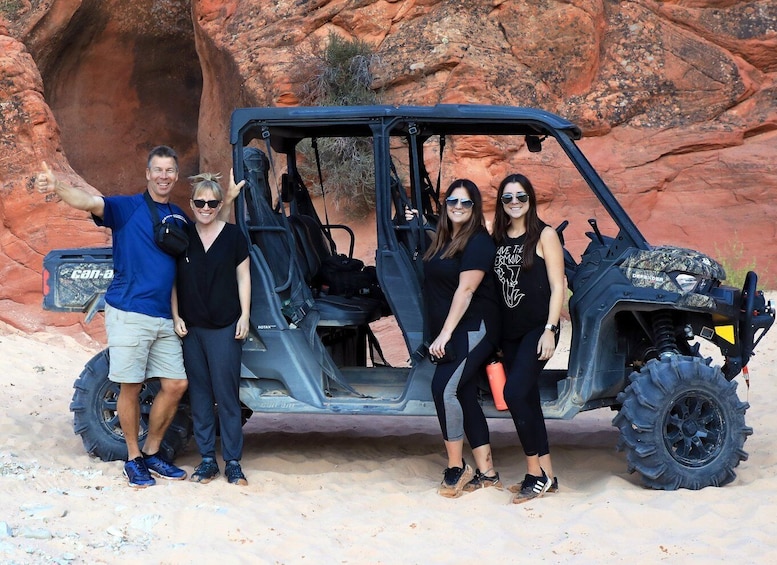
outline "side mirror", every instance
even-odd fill
[[[539,153],[542,149],[541,140],[538,136],[532,135],[526,135],[525,138],[526,145],[529,152],[535,153]]]

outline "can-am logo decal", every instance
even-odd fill
[[[112,268],[103,268],[101,269],[74,269],[69,277],[72,279],[84,280],[95,279],[112,279],[114,272]]]

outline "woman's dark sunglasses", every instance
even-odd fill
[[[196,199],[192,201],[197,208],[204,208],[207,203],[209,208],[213,209],[217,208],[221,201],[219,200],[208,200]]]
[[[515,197],[520,203],[525,203],[529,201],[529,195],[525,193],[518,193],[514,194],[510,193],[503,193],[501,197],[502,204],[510,204]]]
[[[465,209],[470,209],[474,207],[474,203],[471,199],[465,198],[461,198],[449,197],[445,199],[448,207],[456,207],[459,203]]]

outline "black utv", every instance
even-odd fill
[[[506,148],[509,173],[554,164],[577,177],[566,183],[589,188],[598,209],[570,221],[582,253],[577,259],[565,250],[572,346],[567,368],[543,371],[541,395],[545,418],[570,419],[582,411],[605,407],[613,410],[630,471],[639,471],[645,485],[656,489],[699,488],[725,485],[735,478],[734,468],[748,456],[742,446],[752,431],[744,422],[748,404],[739,399],[733,379],[745,369],[756,345],[773,323],[775,311],[757,288],[757,274],[749,272],[742,289],[725,286],[725,270],[714,259],[689,249],[650,245],[577,146],[582,130],[563,118],[537,109],[472,105],[439,105],[432,107],[395,106],[246,108],[233,111],[230,134],[235,177],[248,181],[236,205],[236,221],[250,243],[252,282],[251,332],[244,345],[240,394],[246,419],[254,412],[383,415],[434,415],[430,384],[434,367],[428,359],[424,315],[422,258],[439,213],[440,184],[447,152],[483,143]],[[72,405],[75,432],[81,435],[87,451],[107,461],[127,456],[116,412],[117,385],[108,381],[108,350],[96,354],[76,381]],[[94,313],[103,308],[103,293],[112,276],[111,249],[79,249],[50,252],[45,261],[45,309]],[[374,266],[353,258],[353,231],[345,224],[331,224],[319,209],[344,168],[357,165],[367,172],[356,177],[361,193],[375,202]],[[402,333],[407,362],[390,365],[383,356],[373,323],[386,317]],[[191,435],[190,415],[184,403],[168,433],[163,447],[171,458],[185,447]],[[326,146],[358,141],[361,158],[334,163]],[[495,409],[487,384],[479,392],[486,416],[496,418],[508,415]],[[159,385],[151,380],[141,394],[150,401]],[[408,222],[404,214],[406,206],[424,212]],[[558,232],[563,244],[568,220],[561,218]]]

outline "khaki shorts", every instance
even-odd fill
[[[119,383],[141,383],[150,378],[186,379],[180,338],[175,334],[172,320],[148,316],[143,314],[123,311],[106,304],[105,311],[105,319],[110,359],[109,380]]]

